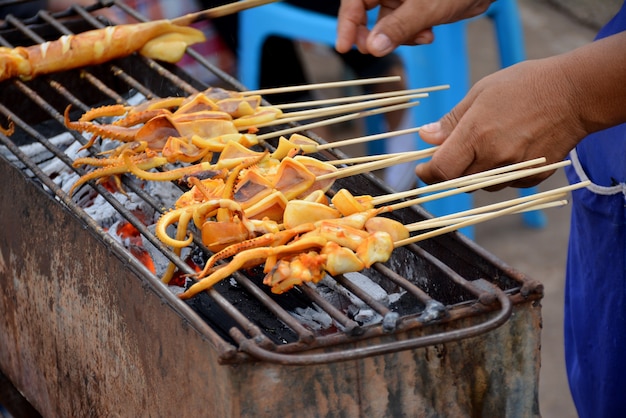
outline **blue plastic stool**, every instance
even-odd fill
[[[262,47],[267,38],[271,36],[278,36],[290,39],[300,40],[329,45],[334,45],[336,37],[337,19],[331,16],[309,11],[284,3],[277,2],[248,9],[239,13],[239,32],[238,75],[239,79],[247,88],[255,90],[259,88]]]
[[[432,93],[417,106],[408,109],[412,126],[418,126],[438,120],[450,110],[457,103],[462,100],[469,88],[470,82],[470,75],[468,51],[466,44],[466,22],[462,21],[457,23],[439,26],[434,28],[436,42],[430,45],[410,46],[401,46],[395,50],[405,65],[407,89],[412,89],[429,86],[450,84],[450,88]],[[424,203],[423,207],[435,216],[440,216],[469,209],[473,206],[472,194],[459,194]],[[371,132],[379,132],[385,128],[383,116],[377,116],[366,120],[367,130]],[[422,149],[432,147],[415,135],[414,149]],[[371,145],[376,148],[368,149],[368,153],[378,154],[386,151],[380,147],[380,143]],[[473,228],[466,228],[461,231],[468,236],[473,237]]]
[[[438,120],[466,95],[470,85],[470,74],[466,32],[467,22],[461,21],[453,24],[443,25],[434,28],[436,40],[435,44],[413,47],[403,46],[396,49],[405,66],[407,89],[446,84],[451,88],[433,93],[420,105],[410,109],[411,125],[416,126]],[[333,46],[336,39],[337,21],[335,17],[317,13],[279,2],[253,8],[240,12],[239,32],[238,75],[241,82],[249,89],[259,89],[260,66],[263,43],[271,35]],[[525,59],[524,46],[521,24],[515,0],[497,0],[483,16],[492,20],[495,27],[502,68]],[[426,203],[422,205],[435,216],[462,211],[472,207],[472,197],[468,194],[462,194]],[[526,225],[534,227],[544,227],[546,222],[543,213],[536,211],[523,214]],[[366,128],[370,134],[381,131],[382,117],[368,118]],[[369,146],[368,153],[381,153],[380,143]],[[416,135],[414,149],[427,147]],[[462,231],[472,238],[473,232],[470,227]],[[534,188],[522,190],[521,194],[532,194]]]
[[[516,1],[512,0],[502,1],[500,0],[493,3],[485,14],[489,18],[493,20],[499,52],[501,68],[504,68],[525,60],[526,56],[524,47],[523,30]],[[544,228],[547,224],[546,214],[541,211],[531,211],[521,214],[526,225],[535,228]],[[534,194],[538,191],[536,187],[520,189],[520,196],[526,196]]]

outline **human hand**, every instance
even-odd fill
[[[563,160],[567,154],[587,133],[580,119],[575,103],[579,102],[575,95],[576,89],[564,74],[558,58],[548,59],[524,62],[489,75],[478,82],[455,108],[439,121],[422,127],[419,133],[423,140],[440,147],[429,161],[418,165],[415,170],[417,176],[426,183],[434,183],[544,156],[549,164]],[[522,187],[535,186],[553,173],[547,172],[510,183],[492,187],[486,190],[495,191],[507,186]]]
[[[355,45],[360,52],[378,56],[385,56],[400,45],[408,45],[427,44],[433,42],[434,38],[432,27],[440,24],[449,23],[476,16],[486,11],[493,0],[443,0],[439,1],[411,0],[341,0],[338,21],[336,50],[341,53],[345,53]],[[367,11],[380,6],[377,22],[370,32],[367,26]]]

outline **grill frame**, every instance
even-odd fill
[[[14,231],[20,224],[17,240],[3,240],[0,249],[5,256],[3,283],[8,289],[12,279],[27,283],[30,277],[53,277],[64,284],[70,283],[70,294],[64,295],[63,285],[51,284],[44,292],[32,291],[36,296],[33,308],[22,308],[31,302],[17,291],[8,293],[10,301],[3,303],[5,311],[41,318],[42,322],[60,331],[59,318],[43,319],[53,306],[70,306],[76,317],[87,317],[101,311],[109,315],[119,315],[129,326],[99,323],[97,328],[78,321],[71,323],[72,329],[87,326],[96,343],[102,331],[129,345],[122,360],[109,353],[115,344],[107,343],[104,350],[92,341],[86,341],[84,350],[55,340],[54,333],[48,335],[41,361],[32,357],[38,351],[27,348],[37,336],[35,327],[28,327],[26,339],[8,321],[2,324],[15,347],[0,347],[0,366],[20,388],[27,388],[31,380],[37,382],[36,388],[26,390],[38,410],[57,413],[71,411],[70,393],[77,393],[82,400],[93,398],[93,387],[79,388],[80,380],[70,372],[76,366],[60,361],[58,353],[78,354],[101,359],[100,365],[81,360],[78,369],[97,379],[110,380],[111,364],[117,376],[124,375],[125,390],[136,395],[123,400],[139,413],[153,392],[164,398],[151,406],[180,413],[179,396],[189,400],[188,411],[201,411],[207,400],[223,409],[221,416],[244,416],[253,409],[270,411],[288,416],[302,403],[307,411],[317,402],[290,395],[271,407],[261,401],[263,391],[253,386],[265,373],[280,375],[280,386],[288,391],[291,386],[302,386],[303,381],[322,385],[329,377],[337,381],[322,391],[324,399],[341,409],[347,406],[333,392],[333,386],[351,389],[346,397],[356,402],[359,413],[376,407],[374,392],[365,397],[368,377],[387,375],[402,366],[415,367],[414,356],[441,358],[440,351],[444,349],[446,361],[460,361],[468,350],[478,357],[491,353],[503,341],[517,340],[508,333],[522,330],[529,340],[519,347],[507,347],[507,351],[486,362],[477,361],[473,372],[501,368],[522,355],[527,372],[521,377],[529,385],[525,400],[503,390],[516,405],[536,410],[536,381],[538,363],[541,284],[512,269],[461,235],[455,233],[433,239],[412,249],[428,258],[432,253],[456,261],[439,266],[477,295],[475,299],[449,307],[448,318],[424,321],[420,318],[404,319],[402,326],[391,331],[381,326],[347,328],[350,332],[324,337],[311,337],[307,329],[300,329],[298,342],[281,346],[273,343],[215,290],[210,291],[212,300],[239,322],[240,327],[227,330],[237,345],[229,343],[185,304],[176,298],[160,281],[96,224],[61,190],[14,146],[12,140],[0,134],[0,142],[22,161],[52,193],[53,197],[5,160],[0,165],[5,184],[25,184],[13,201],[2,204],[2,213],[12,214],[2,220],[3,226]],[[96,274],[75,273],[83,281],[74,279],[65,271],[52,271],[48,263],[54,259],[59,267],[76,261],[68,249],[52,251],[49,260],[45,252],[32,261],[33,251],[26,248],[47,248],[36,232],[43,230],[55,245],[75,244],[69,247],[98,254],[82,268],[96,272],[107,265],[105,296],[96,298],[92,307],[84,306],[83,293],[91,295],[103,291],[91,284],[85,288],[84,279],[91,281]],[[189,94],[201,87],[174,69],[140,57],[131,57],[105,67],[138,89],[142,89],[125,70],[126,61],[136,66],[139,61]],[[186,388],[175,396],[164,394],[156,371],[169,374],[167,381],[173,384],[188,379],[207,388],[215,378],[225,382],[214,398]],[[28,96],[32,84],[46,83],[84,111],[86,106],[64,87],[63,75],[52,75],[27,83],[16,80],[3,83]],[[458,275],[448,264],[471,262],[492,281],[513,281],[517,285],[504,292],[480,278],[471,282]],[[339,187],[346,183],[355,194],[383,193],[389,190],[373,176],[363,174],[358,182],[337,181]],[[182,269],[189,267],[135,220],[131,222],[156,246]],[[170,343],[184,340],[185,373],[175,372],[176,363],[162,364],[162,357],[178,358],[182,352],[171,350]],[[159,341],[159,357],[151,353],[144,360],[135,354],[150,352],[147,342],[132,341],[121,331],[131,328],[138,337]],[[110,388],[96,401],[99,409],[110,412],[116,409],[111,403],[120,393]],[[116,96],[91,73],[104,67],[77,71],[110,96]],[[137,368],[137,363],[145,363],[140,369],[149,385],[138,392],[141,381],[121,370]],[[70,375],[64,378],[59,375],[55,384],[35,376],[37,370]],[[430,216],[419,207],[403,211],[404,218],[422,219]],[[62,121],[62,114],[46,101],[38,103],[58,121]],[[74,11],[89,24],[102,24],[79,6]],[[480,406],[461,391],[458,403],[471,409]],[[67,33],[56,17],[43,12],[41,19]],[[404,388],[384,382],[380,388],[399,397]],[[480,399],[495,399],[492,386],[480,389]],[[0,103],[0,112],[18,122],[21,117]],[[146,305],[141,321],[131,318],[138,313],[136,298]],[[47,231],[47,224],[64,226],[65,237],[57,231]],[[43,137],[33,136],[53,152],[59,151]],[[222,73],[223,80],[242,90],[236,80]],[[447,380],[445,369],[436,369],[437,379]],[[437,396],[432,406],[437,411],[445,397]],[[249,286],[249,279],[238,274],[240,285]],[[144,324],[146,313],[155,314],[159,317]],[[309,366],[313,364],[323,365],[317,375]],[[126,219],[134,219],[123,207],[118,207]],[[501,394],[492,405],[502,408]],[[96,186],[99,194],[110,195],[103,187]],[[173,334],[165,334],[163,328],[177,328]],[[111,294],[123,302],[110,304]],[[411,382],[397,376],[398,381],[410,386]],[[390,405],[388,411],[394,411],[401,407]],[[130,181],[125,185],[138,192]],[[81,237],[67,242],[67,236]],[[206,63],[217,75],[221,72]],[[84,401],[79,401],[80,408],[86,408]],[[57,367],[45,366],[48,360]],[[18,123],[23,130],[29,124]],[[338,151],[330,156],[344,156]],[[426,372],[424,379],[434,377]],[[115,206],[115,197],[108,201]]]
[[[320,416],[324,417],[395,416],[501,416],[537,416],[541,307],[538,299],[513,298],[513,314],[502,326],[478,336],[414,349],[318,365],[292,365],[252,360],[216,336],[215,331],[202,321],[195,322],[196,314],[178,301],[171,301],[169,291],[146,275],[141,264],[120,256],[115,248],[62,207],[13,167],[0,161],[0,175],[9,183],[21,185],[10,202],[0,202],[0,212],[10,214],[1,218],[0,227],[12,233],[0,239],[0,251],[3,261],[0,277],[3,295],[0,305],[0,332],[7,338],[0,346],[0,369],[43,416],[104,416],[115,414],[122,416],[198,416],[210,409],[218,416],[231,417]],[[450,323],[438,323],[406,333],[408,338],[466,329],[485,319],[471,314]],[[353,350],[394,341],[397,336],[386,335],[352,343]],[[85,263],[75,264],[76,253],[90,253]],[[62,229],[45,230],[49,224],[62,225]]]

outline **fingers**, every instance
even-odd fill
[[[411,45],[432,43],[434,39],[432,26],[454,22],[476,16],[485,11],[493,0],[443,0],[435,2],[424,0],[342,0],[339,12],[336,46],[337,51],[342,53],[347,52],[354,44],[363,53],[367,53],[377,56],[387,55],[400,45]],[[379,6],[377,20],[370,32],[367,27],[367,11]]]
[[[425,142],[440,146],[430,160],[415,167],[415,175],[426,183],[431,184],[485,171],[494,168],[532,159],[538,156],[547,156],[546,153],[526,154],[528,147],[515,141],[510,142],[505,140],[507,136],[498,131],[494,136],[473,126],[471,121],[475,116],[469,107],[471,100],[466,98],[449,113],[440,120],[420,127],[419,135]],[[491,192],[508,187],[526,188],[537,185],[552,175],[555,171],[549,171],[509,182],[488,187],[484,189]]]
[[[446,131],[443,126],[442,122],[437,121],[420,127],[420,137],[426,142],[433,145],[441,145],[445,140],[448,136],[450,132]]]
[[[505,166],[509,164],[502,163],[492,166],[486,166],[480,170],[476,170],[477,165],[475,165],[476,154],[470,151],[461,154],[441,153],[441,148],[429,162],[417,165],[415,169],[416,176],[426,183],[431,184],[440,182],[484,171],[499,166]],[[553,170],[526,177],[510,182],[495,185],[484,188],[485,191],[493,192],[501,190],[508,187],[525,188],[536,186],[556,172]]]
[[[384,56],[390,53],[400,45],[414,45],[422,43],[431,43],[434,38],[432,30],[432,26],[433,22],[426,22],[424,18],[433,14],[427,10],[427,7],[408,1],[397,4],[391,1],[390,5],[384,4],[381,7],[377,22],[369,34],[365,48],[367,52],[375,56]]]
[[[353,45],[365,45],[365,41],[369,32],[367,28],[367,9],[365,3],[360,0],[342,0],[341,3],[338,16],[337,35],[335,49],[340,53],[345,53],[349,51]],[[360,49],[361,52],[366,53]]]
[[[387,35],[379,33],[369,36],[369,31],[367,31],[368,38],[360,41],[357,45],[361,44],[366,46],[359,49],[375,56],[382,56],[390,53],[400,45],[394,43]],[[401,44],[411,46],[429,44],[433,43],[435,38],[432,28],[427,28],[417,33],[411,41],[411,39],[401,42]]]
[[[416,36],[414,41],[414,45],[421,45],[430,44],[434,42],[435,36],[434,38],[434,33],[432,28],[428,28],[419,32]]]
[[[424,8],[409,1],[395,1],[391,0],[380,6],[377,24],[370,30],[367,25],[368,21],[367,11],[378,5],[380,1],[356,0],[342,0],[338,17],[337,36],[334,48],[341,53],[348,52],[354,45],[362,53],[377,56],[387,55],[400,45],[409,45],[428,44],[434,42],[434,35],[432,29],[432,23],[428,24],[422,23],[424,19]]]

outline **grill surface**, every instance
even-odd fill
[[[104,103],[124,103],[137,92],[148,98],[187,95],[207,88],[174,66],[164,65],[136,55],[105,65],[41,77],[28,82],[10,80],[1,84],[0,113],[16,123],[16,133],[10,138],[0,134],[0,143],[8,150],[0,160],[4,184],[19,185],[15,200],[2,204],[3,222],[13,231],[0,245],[4,252],[0,272],[7,295],[3,302],[4,310],[30,315],[34,312],[19,305],[20,297],[49,299],[52,313],[65,309],[74,314],[117,305],[94,319],[88,339],[97,340],[120,339],[117,355],[126,358],[116,365],[116,376],[136,383],[129,370],[119,370],[120,365],[158,364],[166,354],[180,359],[171,345],[181,338],[187,347],[178,352],[194,352],[180,366],[188,371],[172,375],[197,383],[227,377],[215,398],[229,398],[223,393],[235,388],[253,384],[258,377],[247,365],[260,361],[280,376],[283,389],[315,380],[300,367],[316,364],[330,364],[316,379],[336,381],[321,391],[341,408],[343,402],[329,395],[335,389],[347,386],[363,389],[350,370],[381,359],[385,371],[410,368],[428,383],[427,372],[414,364],[415,348],[425,347],[421,355],[448,360],[447,368],[458,369],[464,355],[481,368],[487,355],[493,356],[488,367],[504,366],[523,351],[529,358],[523,361],[531,397],[524,393],[530,410],[536,410],[536,376],[538,340],[536,336],[539,320],[536,303],[541,297],[542,285],[513,270],[460,234],[452,233],[395,250],[388,263],[375,265],[362,273],[389,293],[403,293],[399,301],[383,305],[347,277],[335,277],[339,289],[349,290],[382,319],[374,324],[360,323],[351,313],[329,303],[314,286],[302,285],[283,295],[272,295],[256,271],[237,274],[184,304],[126,249],[99,225],[23,152],[22,145],[40,144],[73,171],[71,159],[49,139],[65,131],[62,114],[68,103],[82,112]],[[0,31],[0,43],[4,46],[31,44],[104,25],[84,9],[76,6],[68,13],[52,15],[41,11],[37,19],[26,23],[10,17]],[[112,194],[103,187],[94,185],[95,189],[162,254],[184,272],[194,273],[187,263],[162,244],[147,227]],[[372,175],[361,175],[338,180],[329,193],[345,187],[355,195],[388,193],[388,188]],[[26,366],[13,350],[20,349],[20,342],[2,347],[2,367],[12,379],[24,383],[38,368]],[[322,312],[334,321],[330,329],[313,329],[293,313],[307,308]],[[148,332],[163,353],[128,353],[123,344]],[[509,397],[507,376],[497,379],[482,377],[487,384],[474,390],[482,396],[500,391]],[[266,402],[259,406],[259,394],[249,388],[249,399],[222,416],[244,416],[246,409],[270,408]],[[136,181],[126,177],[124,187],[140,196],[154,210],[163,211],[163,203],[146,193]],[[244,87],[190,50],[190,54],[221,79],[227,89],[240,90]],[[392,213],[402,223],[414,222],[430,216],[417,206]],[[118,323],[114,309],[131,310],[141,323]],[[396,392],[416,385],[415,378],[394,376]],[[82,359],[76,361],[96,375],[111,372],[103,366]],[[42,332],[51,339],[65,333],[59,316],[51,321],[56,330]],[[40,409],[64,409],[33,394]],[[504,401],[481,401],[481,407],[501,408]],[[343,157],[339,151],[315,155],[320,159]],[[6,320],[7,335],[18,335],[14,322]],[[101,335],[108,322],[114,323],[114,335]],[[219,364],[239,365],[238,374],[231,369],[219,370]],[[440,370],[436,377],[442,382],[455,382]],[[460,373],[481,380],[473,367]],[[90,398],[91,391],[73,386],[82,397]],[[158,369],[142,379],[158,382]],[[69,132],[81,144],[88,142],[79,133]],[[26,296],[18,278],[26,273]],[[56,366],[57,371],[74,369],[70,363]],[[202,357],[202,371],[191,362]],[[268,364],[292,365],[284,371]],[[73,378],[56,375],[58,384]],[[177,403],[170,397],[157,403],[163,408],[166,401]],[[64,249],[52,248],[47,256],[49,242]],[[182,389],[183,396],[195,396],[187,389]],[[361,371],[357,380],[366,379],[368,374]],[[215,351],[206,354],[205,342]],[[497,339],[506,338],[505,350]],[[34,318],[49,325],[50,319]],[[475,353],[466,353],[468,347],[475,347]],[[63,285],[48,282],[64,279]],[[32,276],[50,278],[41,282]],[[63,302],[81,306],[64,307]],[[200,244],[198,252],[207,256]],[[94,302],[94,308],[82,305]]]

